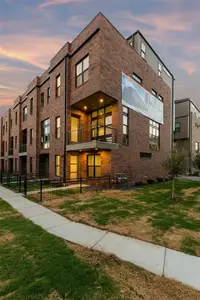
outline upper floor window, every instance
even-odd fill
[[[30,115],[34,114],[33,113],[33,98],[31,98],[30,101]]]
[[[15,149],[17,149],[17,136],[15,136]]]
[[[137,81],[138,83],[142,84],[142,80],[139,76],[134,73],[133,72],[133,76],[132,74],[133,79]]]
[[[152,120],[149,120],[149,145],[151,150],[159,150],[160,146],[160,124]]]
[[[50,103],[50,87],[48,87],[47,90],[47,103]]]
[[[45,149],[48,149],[50,146],[50,119],[47,119],[41,122],[41,147]]]
[[[15,123],[17,126],[18,117],[17,112],[15,112]]]
[[[158,75],[161,76],[162,68],[162,66],[159,62],[158,64]]]
[[[27,119],[27,106],[23,108],[23,121],[26,121]]]
[[[56,139],[57,138],[60,138],[60,117],[57,117],[56,120],[55,124],[56,122],[56,127],[55,132],[56,130],[55,134]]]
[[[33,129],[30,129],[30,145],[32,145],[33,137]]]
[[[6,133],[7,131],[7,120],[6,122]]]
[[[108,141],[112,142],[113,136],[112,137],[113,132],[112,127],[112,106],[108,106],[106,107],[98,109],[100,110],[93,111],[91,116],[92,122],[92,139],[96,139]]]
[[[144,59],[146,59],[146,47],[144,43],[142,41],[141,46],[141,57]]]
[[[195,150],[198,154],[200,151],[200,142],[195,142]]]
[[[157,97],[157,93],[153,88],[152,90],[152,94],[156,97]]]
[[[175,126],[175,134],[177,134],[181,132],[181,127],[180,123],[176,123]]]
[[[5,133],[5,124],[3,127],[3,136]]]
[[[160,95],[158,95],[158,99],[163,102],[163,97]]]
[[[129,109],[125,106],[123,106],[123,143],[124,145],[128,145],[129,140],[128,136],[129,136],[128,132],[129,134],[129,123],[128,119],[129,115]]]
[[[60,75],[59,74],[56,78],[56,97],[60,97],[60,93],[61,79]]]
[[[76,65],[76,85],[77,87],[88,81],[89,75],[89,56],[87,56]]]
[[[45,92],[41,93],[41,106],[44,106],[44,93]]]

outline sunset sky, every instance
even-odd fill
[[[125,37],[139,29],[145,36],[174,75],[176,79],[176,98],[189,97],[200,107],[200,0],[104,0],[0,0],[0,116],[10,106],[19,94],[23,93],[29,83],[36,75],[40,75],[48,66],[51,58],[67,41],[72,41],[76,36],[98,12],[102,12]]]

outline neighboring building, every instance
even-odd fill
[[[117,173],[123,173],[133,181],[165,176],[162,164],[170,150],[172,101],[171,100],[171,87],[163,79],[130,45],[126,40],[100,12],[91,22],[71,43],[67,42],[63,47],[52,59],[49,67],[41,77],[36,77],[29,85],[26,91],[15,102],[13,107],[1,120],[0,132],[1,142],[1,171],[48,174],[52,178],[61,176],[68,179],[73,179],[81,176],[86,177],[95,177],[111,175],[114,179]]]
[[[193,165],[192,163],[197,153],[200,152],[200,111],[191,99],[187,98],[183,99],[177,100],[175,102],[175,133],[174,135],[175,141],[178,147],[180,147],[188,152],[189,156],[189,171],[191,172],[193,169]]]

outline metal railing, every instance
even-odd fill
[[[79,130],[74,130],[67,132],[67,141],[68,145],[70,144],[81,143],[90,142],[94,140],[96,140],[109,143],[117,143],[117,129],[109,125],[102,126],[100,125],[91,125],[89,126],[84,126],[78,129]]]
[[[21,153],[27,152],[27,144],[20,144],[19,151]]]

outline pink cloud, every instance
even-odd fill
[[[21,72],[33,72],[34,74],[35,70],[30,69],[26,68],[14,67],[6,65],[0,65],[0,71],[7,72],[14,72],[12,73]]]
[[[187,72],[190,76],[194,73],[196,72],[197,68],[196,64],[194,62],[188,61],[182,61],[180,64],[181,69],[182,69]]]
[[[74,3],[79,3],[83,2],[90,1],[92,0],[48,0],[44,2],[38,5],[40,6],[37,7],[41,8],[45,8],[46,7],[60,5]]]

